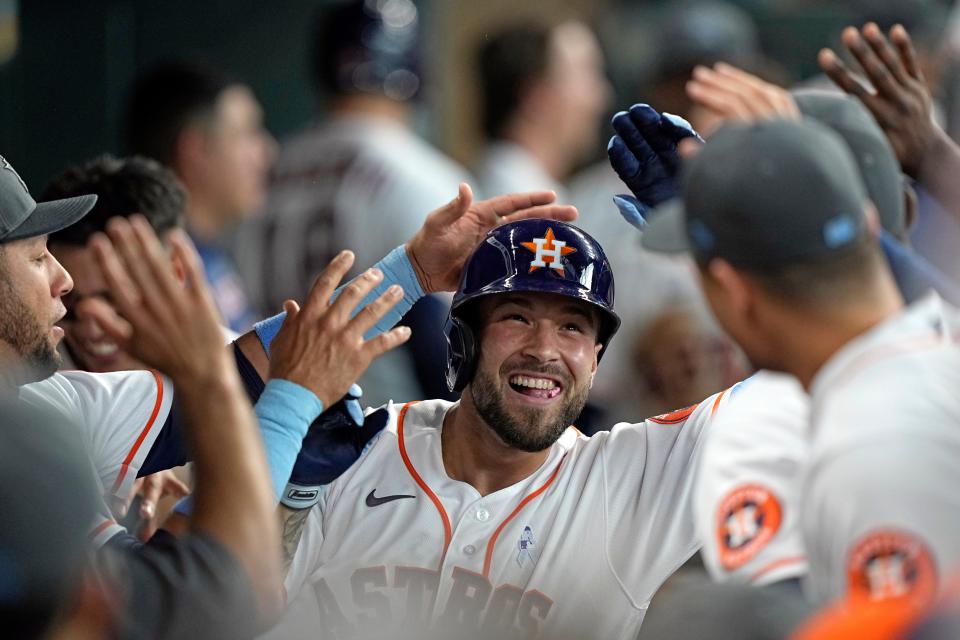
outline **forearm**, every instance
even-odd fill
[[[310,509],[291,509],[282,504],[277,506],[277,515],[280,527],[282,550],[281,569],[283,576],[287,575],[300,542]]]
[[[915,169],[905,168],[929,194],[958,219],[960,219],[960,164],[960,147],[950,139],[945,132],[940,131],[936,139],[931,145],[927,153],[923,154],[921,161]]]
[[[191,529],[210,534],[234,553],[254,584],[263,617],[267,620],[277,613],[281,604],[281,581],[279,555],[263,551],[278,548],[280,535],[271,514],[275,504],[263,447],[249,403],[245,397],[237,375],[225,366],[225,374],[221,379],[206,381],[185,381],[175,386],[187,425],[187,442],[194,458],[196,481]]]

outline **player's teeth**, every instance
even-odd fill
[[[93,354],[97,356],[107,356],[112,355],[117,352],[118,348],[116,344],[112,343],[92,343],[88,345],[88,350]]]
[[[513,376],[510,380],[511,384],[532,388],[544,390],[549,390],[555,388],[556,384],[553,380],[541,378],[533,378],[521,376]]]

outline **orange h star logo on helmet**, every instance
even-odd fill
[[[536,238],[531,242],[521,242],[522,246],[535,253],[535,258],[530,264],[529,273],[539,268],[548,266],[562,274],[564,271],[561,259],[564,255],[576,252],[575,248],[567,247],[565,241],[556,240],[552,228],[548,228],[544,238]],[[547,257],[551,258],[549,263],[545,261]]]

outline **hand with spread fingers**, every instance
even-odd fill
[[[829,78],[843,90],[859,99],[871,112],[886,134],[905,172],[915,178],[920,179],[924,163],[930,160],[938,145],[951,144],[946,134],[933,120],[933,100],[918,63],[916,54],[909,35],[901,25],[893,26],[888,39],[875,23],[868,23],[859,31],[851,26],[842,32],[842,42],[864,71],[866,82],[854,74],[831,49],[822,49],[818,57],[819,65]]]
[[[738,121],[749,122],[777,118],[799,120],[801,116],[799,108],[788,91],[731,65],[723,63],[716,63],[713,68],[702,66],[695,67],[692,79],[686,84],[686,92],[691,99],[712,112],[725,121]]]
[[[282,609],[282,584],[280,554],[263,551],[280,548],[279,528],[271,517],[275,504],[262,436],[226,343],[198,254],[184,232],[176,228],[167,235],[173,261],[143,216],[110,219],[106,234],[95,235],[89,242],[106,281],[116,311],[109,305],[90,306],[90,312],[108,335],[132,356],[168,375],[173,381],[176,401],[183,414],[183,432],[195,466],[197,481],[193,494],[196,506],[189,522],[190,531],[206,534],[225,547],[248,574],[262,621],[270,622]],[[174,275],[173,260],[182,266],[184,282]]]
[[[223,370],[232,370],[219,315],[206,284],[199,256],[186,234],[178,229],[171,231],[168,238],[172,254],[184,267],[186,283],[178,282],[171,266],[171,257],[160,243],[146,219],[140,215],[128,219],[116,218],[107,223],[109,239],[101,234],[94,236],[90,243],[112,293],[117,312],[102,303],[90,309],[103,328],[123,349],[148,366],[158,369],[179,383],[214,380],[223,377]]]
[[[681,141],[688,139],[703,143],[702,139],[686,120],[672,114],[658,112],[647,104],[635,104],[627,111],[621,111],[614,115],[612,122],[616,134],[609,141],[607,151],[611,166],[634,195],[616,195],[613,200],[626,221],[639,229],[643,228],[648,210],[678,195],[676,179],[681,162],[678,146]]]
[[[400,326],[365,341],[364,334],[401,300],[403,292],[399,285],[392,285],[385,292],[354,315],[357,305],[381,282],[383,275],[379,270],[370,269],[344,287],[339,296],[331,303],[335,289],[353,264],[354,256],[350,251],[343,251],[330,262],[317,278],[302,307],[292,300],[285,301],[284,307],[286,314],[282,327],[271,345],[270,378],[286,379],[312,391],[326,407],[330,407],[342,397],[376,357],[404,343],[410,337],[410,328]]]
[[[500,224],[528,218],[546,218],[568,222],[576,219],[577,212],[574,206],[554,204],[556,194],[550,190],[503,195],[475,202],[470,187],[462,182],[457,198],[428,215],[423,225],[406,245],[406,250],[424,293],[456,290],[464,262],[489,230]]]

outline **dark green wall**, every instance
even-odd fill
[[[235,73],[249,82],[265,106],[268,128],[280,138],[310,120],[314,104],[307,77],[306,53],[310,19],[318,0],[282,0],[275,2],[242,2],[223,0],[166,0],[162,1],[110,0],[29,0],[20,3],[20,47],[16,56],[0,70],[0,154],[9,158],[36,194],[48,178],[70,163],[83,160],[102,152],[120,152],[118,134],[124,99],[132,78],[141,69],[162,58],[197,56]]]

